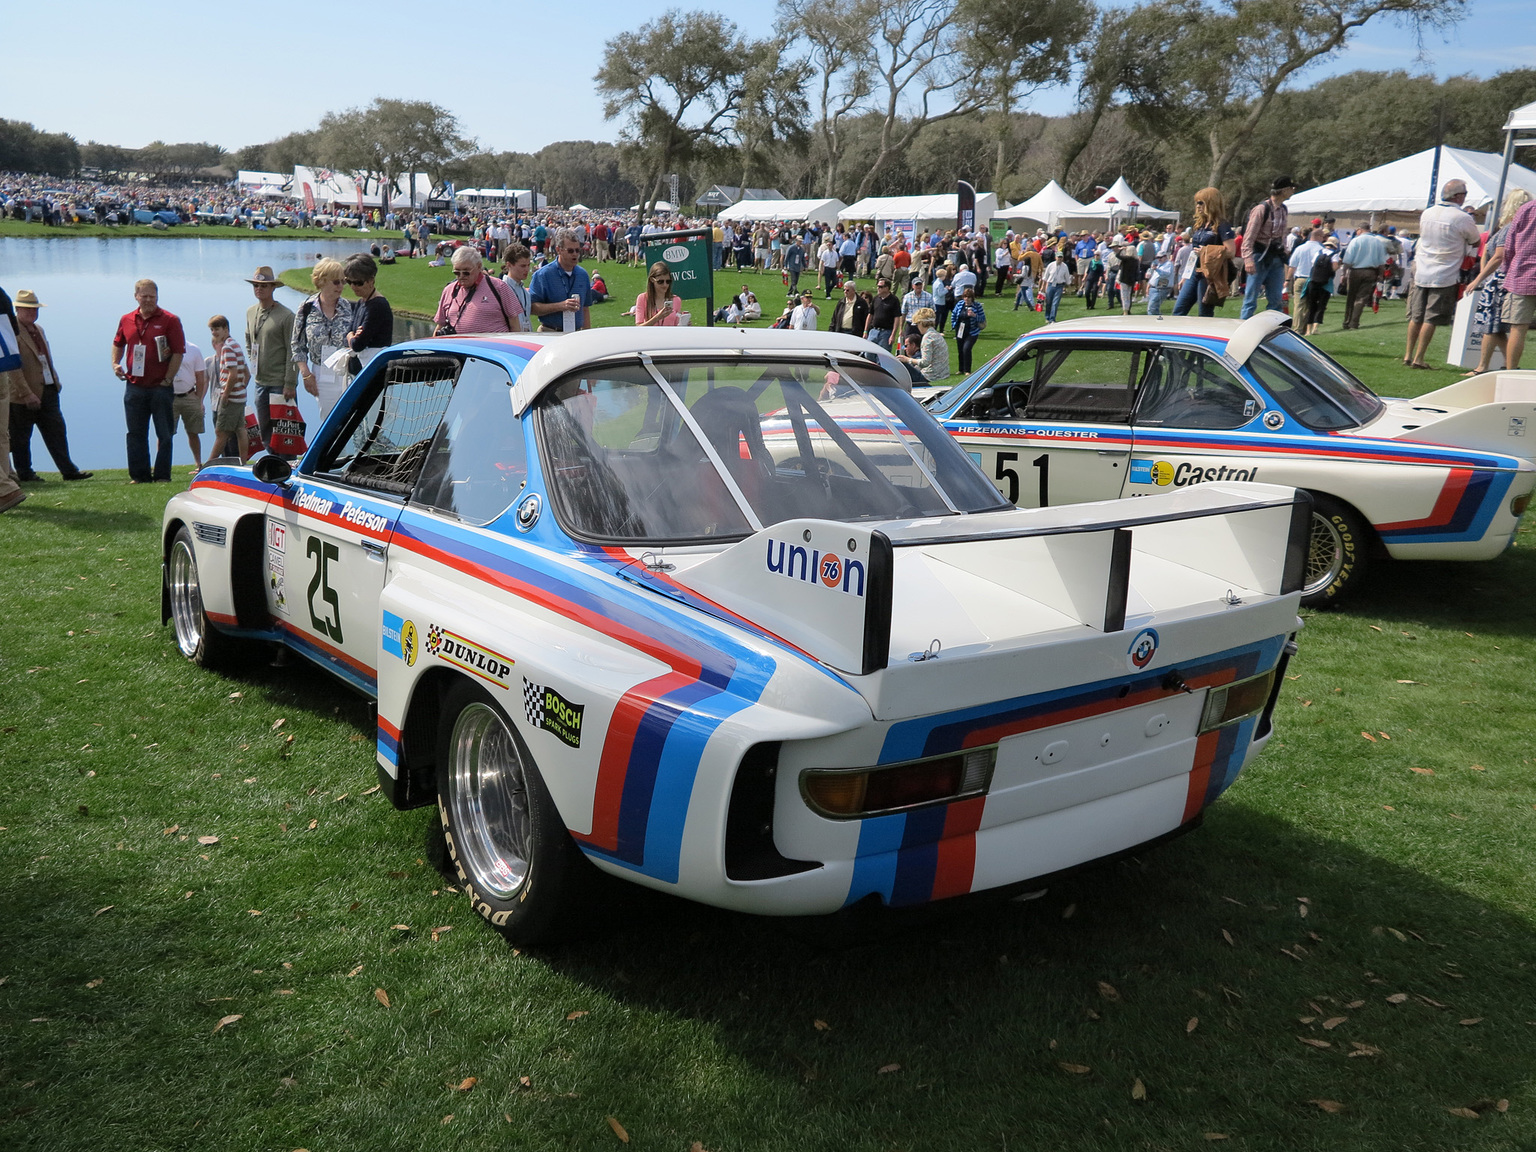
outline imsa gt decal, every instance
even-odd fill
[[[527,721],[532,727],[550,732],[571,748],[580,748],[583,717],[585,705],[571,702],[551,688],[533,683],[523,677],[523,696]]]

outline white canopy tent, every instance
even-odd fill
[[[1086,207],[1070,195],[1053,179],[1035,194],[1024,201],[996,213],[994,218],[1001,218],[1012,224],[1035,224],[1054,229],[1061,218],[1071,216],[1083,216],[1086,212]]]
[[[265,193],[272,189],[282,192],[291,180],[287,174],[249,170],[238,170],[237,175],[237,184],[243,192]]]
[[[1438,196],[1438,189],[1430,190],[1435,154],[1434,148],[1293,195],[1286,205],[1292,217],[1329,214],[1339,218],[1399,215],[1414,218]],[[1498,190],[1503,160],[1499,154],[1443,147],[1436,182],[1441,186],[1450,179],[1463,179],[1469,191],[1464,205],[1479,215],[1492,204]],[[1508,186],[1524,187],[1536,197],[1536,171],[1511,163],[1508,169]]]
[[[668,201],[658,199],[654,206],[654,212],[664,214],[676,212],[676,207]],[[645,208],[643,204],[631,205],[629,211],[634,212],[642,211]]]
[[[918,227],[938,225],[947,228],[953,228],[957,219],[958,207],[958,193],[947,193],[934,195],[866,197],[840,210],[836,215],[839,221],[871,221],[881,225],[886,222],[911,220]],[[998,201],[994,192],[976,192],[975,227],[984,230],[997,211]]]
[[[476,206],[498,207],[512,209],[529,209],[534,208],[532,189],[496,188],[472,188],[459,190],[456,195],[459,201]],[[541,194],[537,198],[537,209],[547,208],[547,198]]]
[[[741,200],[721,211],[718,218],[723,221],[735,222],[784,221],[819,221],[830,222],[837,219],[846,206],[842,200],[812,197],[811,199]]]
[[[288,196],[303,203],[306,189],[312,193],[317,206],[334,204],[343,209],[355,210],[358,202],[356,181],[351,175],[327,169],[295,165]],[[390,195],[390,205],[394,208],[411,207],[408,177],[400,177]],[[418,173],[415,178],[415,206],[424,207],[431,197],[432,181],[427,175]],[[362,203],[365,208],[382,208],[381,189],[371,180],[363,192]]]
[[[1105,224],[1114,226],[1147,220],[1178,221],[1180,213],[1162,210],[1151,205],[1131,187],[1122,175],[1117,179],[1112,187],[1095,200],[1085,205],[1080,213],[1067,215],[1058,219],[1058,225],[1071,229],[1083,229]]]

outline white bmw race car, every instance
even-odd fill
[[[1310,343],[1285,328],[1286,314],[1265,310],[1246,321],[1192,317],[1100,316],[1052,324],[1028,333],[978,371],[928,405],[1011,501],[1029,507],[1140,496],[1206,484],[1252,480],[1298,487],[1313,495],[1314,516],[1303,604],[1335,603],[1362,583],[1374,552],[1398,559],[1483,560],[1496,557],[1510,545],[1536,482],[1536,372],[1492,372],[1410,400],[1380,398]]]
[[[376,358],[333,411],[296,469],[276,458],[206,467],[165,509],[163,609],[183,653],[201,663],[231,662],[253,640],[285,644],[376,699],[378,778],[399,808],[437,802],[452,858],[478,912],[514,939],[532,940],[578,909],[583,879],[596,869],[710,904],[765,914],[827,913],[866,899],[903,906],[1022,883],[1189,829],[1264,743],[1295,631],[1311,507],[1303,493],[1262,484],[1214,482],[1130,504],[1026,510],[1011,506],[906,389],[897,362],[864,341],[827,334],[717,329],[606,329],[566,336],[449,337],[396,346]]]

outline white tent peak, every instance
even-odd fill
[[[999,217],[1009,220],[1036,221],[1053,228],[1059,219],[1066,216],[1078,216],[1086,214],[1086,207],[1065,191],[1053,178],[1034,195],[1023,201],[997,213]]]
[[[957,217],[958,193],[951,192],[942,194],[877,197],[865,197],[838,212],[838,219],[844,221],[890,221],[911,220],[915,222],[948,221],[951,228]],[[998,202],[995,193],[977,191],[975,201],[975,222],[977,227],[984,229],[987,223],[996,212]]]
[[[1131,209],[1134,204],[1136,218],[1152,218],[1175,219],[1178,214],[1156,208],[1132,189],[1122,174],[1108,190],[1095,200],[1085,205],[1081,215],[1105,217],[1111,215],[1128,217],[1132,215]]]
[[[1504,127],[1504,131],[1518,131],[1536,128],[1536,102],[1532,102],[1511,111]]]
[[[1346,213],[1396,212],[1417,213],[1430,204],[1430,183],[1436,149],[1431,148],[1406,157],[1293,195],[1286,205],[1292,215],[1323,212]],[[1498,187],[1503,158],[1499,154],[1443,146],[1437,180],[1439,186],[1452,179],[1462,179],[1468,186],[1465,207],[1477,212],[1491,204]],[[1508,186],[1524,188],[1536,196],[1536,171],[1514,164],[1509,167]],[[1512,118],[1525,110],[1517,109]],[[1438,198],[1438,185],[1433,194]]]
[[[719,220],[732,222],[795,221],[829,222],[836,219],[845,206],[842,201],[830,198],[811,198],[807,199],[743,199],[719,212]]]

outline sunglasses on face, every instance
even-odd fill
[[[363,286],[368,281],[354,279],[350,279],[345,282],[350,286],[357,287]]]

